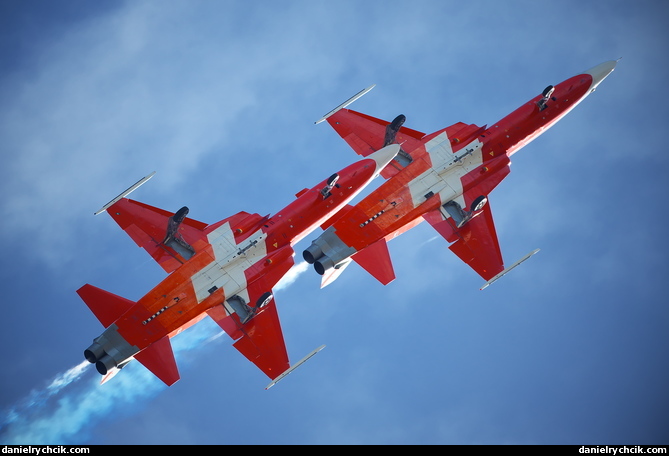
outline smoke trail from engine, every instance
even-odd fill
[[[100,377],[91,364],[85,361],[54,377],[43,389],[35,390],[0,415],[0,444],[27,445],[82,444],[88,440],[97,423],[109,418],[128,415],[145,405],[148,401],[168,387],[137,362],[131,362],[117,375],[104,385],[100,385]],[[187,353],[196,350],[218,339],[223,333],[213,320],[206,318],[171,340],[177,362],[193,357]],[[307,269],[308,264],[304,262],[294,266],[274,288],[274,291],[287,288]]]
[[[100,385],[100,377],[90,363],[85,361],[80,364],[57,376],[42,390],[33,391],[28,397],[11,407],[0,422],[0,443],[20,445],[31,444],[81,444],[87,440],[87,432],[95,427],[96,423],[113,414],[127,414],[143,404],[138,401],[150,399],[167,388],[164,384],[137,362],[131,362],[114,378],[104,385]],[[196,349],[216,339],[223,333],[211,320],[205,319],[173,339],[173,346],[177,359],[188,351]]]
[[[274,287],[274,291],[285,289],[296,281],[298,277],[308,269],[309,265],[306,261],[302,261],[292,267]]]

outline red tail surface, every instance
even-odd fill
[[[137,304],[134,302],[89,284],[87,284],[77,290],[78,294],[102,324],[106,328],[112,324],[128,310]],[[161,380],[169,386],[176,382],[180,377],[169,339],[167,336],[154,343],[135,355],[135,358]]]
[[[105,328],[113,323],[128,310],[136,304],[136,303],[104,290],[88,284],[86,284],[76,291],[81,298],[102,324]]]
[[[383,238],[369,246],[354,254],[351,258],[384,285],[386,285],[395,279],[395,275],[390,256],[386,241]]]
[[[165,336],[142,351],[135,355],[135,358],[169,387],[181,378],[180,377],[169,337]]]

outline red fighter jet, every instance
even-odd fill
[[[294,264],[294,245],[341,209],[378,175],[400,150],[399,145],[390,145],[334,174],[311,189],[304,189],[296,195],[296,200],[273,216],[263,216],[242,212],[210,225],[186,217],[189,208],[183,207],[174,214],[124,197],[148,180],[153,174],[145,177],[106,205],[97,214],[106,211],[137,244],[148,252],[169,275],[136,303],[88,284],[76,291],[106,329],[84,352],[85,358],[95,366],[105,382],[134,358],[169,386],[180,378],[169,339],[209,315],[234,341],[234,347],[272,379],[269,388],[322,348],[318,348],[294,365],[290,366],[272,289]]]
[[[375,86],[367,88],[326,115],[316,123],[326,120],[359,155],[366,156],[383,147],[393,143],[401,144],[401,151],[381,174],[387,181],[357,204],[346,208],[330,224],[323,227],[325,231],[303,252],[304,260],[313,264],[316,271],[323,276],[321,287],[332,282],[353,259],[384,285],[392,281],[395,277],[386,242],[425,220],[451,244],[449,248],[485,280],[484,288],[536,253],[537,249],[505,269],[487,195],[510,173],[510,157],[553,125],[590,94],[613,70],[617,61],[608,61],[554,86],[549,86],[538,95],[489,128],[460,122],[430,134],[402,127],[406,117],[402,115],[389,122],[344,108]]]

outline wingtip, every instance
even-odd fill
[[[340,110],[346,107],[373,89],[377,85],[372,83],[372,85],[362,90],[355,95],[344,102],[323,116],[314,123],[318,124],[324,121],[331,116]]]
[[[525,261],[540,251],[540,249],[536,248],[531,252],[527,254],[519,260],[486,282],[479,290],[483,290],[498,280]]]
[[[326,347],[326,345],[321,345],[312,351],[299,361],[290,367],[288,369],[278,376],[269,384],[265,387],[265,391],[269,389],[295,370],[296,369],[303,364],[308,360]]]
[[[145,183],[153,177],[157,173],[154,171],[141,179],[109,202],[96,212],[95,211],[94,215],[98,215],[103,212],[104,212],[110,207],[121,199],[128,195]]]

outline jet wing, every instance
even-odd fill
[[[348,109],[341,109],[328,117],[327,121],[333,128],[349,145],[356,153],[362,156],[367,156],[385,146],[386,131],[391,122],[377,118]],[[395,174],[408,163],[410,159],[401,160],[406,155],[422,145],[421,138],[426,137],[424,133],[401,126],[394,137],[393,142],[401,145],[400,153],[384,170],[381,174],[386,179]]]
[[[208,315],[234,340],[233,346],[267,375],[270,379],[274,380],[288,370],[290,366],[284,339],[274,298],[270,291],[276,284],[288,271],[294,264],[293,257],[289,255],[286,259],[275,265],[270,272],[247,286],[249,307],[262,306],[252,317],[243,323],[239,312],[231,313],[221,304],[207,311]]]
[[[452,218],[445,219],[440,210],[432,211],[422,216],[431,225],[451,244],[449,248],[483,278],[488,281],[504,270],[504,265],[489,203],[488,202],[478,214],[460,228],[456,228]]]
[[[387,127],[391,122],[373,117],[359,112],[347,109],[341,109],[326,119],[333,128],[359,155],[366,156],[384,147],[384,140]],[[420,140],[425,137],[425,133],[410,129],[402,126],[395,137],[395,143],[402,145],[403,150],[410,152],[422,144]]]
[[[107,211],[116,222],[135,242],[138,246],[145,249],[167,273],[171,273],[191,257],[194,253],[208,244],[204,230],[208,225],[198,221],[184,217],[180,222],[174,218],[187,212],[187,208],[183,208],[175,213],[170,212],[130,199],[122,198],[109,207]],[[168,238],[168,232],[170,225],[173,229],[172,237]]]

